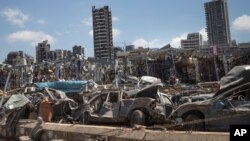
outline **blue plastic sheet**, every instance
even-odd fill
[[[39,88],[44,88],[46,87],[58,90],[60,90],[66,93],[71,92],[79,92],[83,90],[84,89],[85,89],[87,81],[57,81],[53,82],[42,82],[34,83],[35,86]]]

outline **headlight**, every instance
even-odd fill
[[[162,113],[163,111],[163,107],[161,106],[156,106],[155,111],[158,113]]]
[[[153,110],[155,109],[157,105],[156,106],[156,101],[154,101],[150,103],[149,107]]]

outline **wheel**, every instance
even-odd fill
[[[137,110],[133,111],[133,112],[130,119],[130,125],[132,128],[135,124],[140,125],[144,125],[145,123],[145,115],[142,111],[138,110]]]
[[[196,123],[189,123],[186,125],[184,125],[184,129],[186,130],[199,131],[204,131],[205,129],[204,122],[202,121],[198,121],[202,119],[202,117],[201,119],[198,115],[192,114],[190,114],[186,116],[184,120],[184,122],[198,122]]]
[[[89,116],[90,116],[88,112],[84,112],[80,117],[79,121],[80,123],[85,125],[89,124]]]

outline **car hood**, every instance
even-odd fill
[[[179,106],[180,107],[193,106],[202,106],[203,105],[204,106],[209,104],[211,100],[212,99],[207,99],[209,100],[199,101],[187,103],[185,103]]]
[[[221,88],[225,88],[230,86],[231,85],[238,83],[247,79],[248,81],[250,78],[250,65],[244,65],[242,66],[237,66],[235,67],[231,70],[223,77],[222,77],[220,82],[221,86]]]
[[[221,78],[220,83],[220,87],[219,92],[218,90],[214,96],[215,98],[218,95],[220,95],[225,92],[235,87],[237,87],[246,83],[249,82],[250,78],[250,65],[245,65],[241,66],[237,66],[235,67],[231,70],[223,77]]]
[[[163,86],[164,85],[160,82],[155,82],[157,83],[154,83],[140,90],[137,91],[139,92],[131,93],[130,92],[129,97],[135,97],[133,98],[144,97],[148,97],[153,98],[155,99],[158,93],[159,87]]]

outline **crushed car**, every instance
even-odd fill
[[[16,129],[15,127],[18,122],[19,119],[27,119],[29,115],[30,104],[30,100],[28,98],[21,94],[17,94],[9,97],[2,96],[1,98],[0,111],[0,118],[1,126],[2,124],[5,128],[6,132],[6,136],[7,138],[11,137],[16,134]]]
[[[27,111],[26,115],[29,115],[24,119],[37,119],[38,116],[41,116],[45,122],[58,122],[63,120],[65,121],[67,120],[67,116],[70,116],[72,111],[77,108],[78,108],[78,104],[73,100],[67,97],[65,93],[61,91],[46,87],[41,89],[33,87],[23,87],[25,88],[17,89],[18,93],[10,95],[8,95],[1,99],[1,105],[3,102],[3,106],[1,106],[1,113],[2,117],[10,118],[8,113],[16,113],[16,109],[21,109],[27,107],[25,111]]]
[[[223,86],[211,99],[203,101],[196,102],[186,103],[178,107],[173,113],[171,118],[176,120],[177,125],[184,125],[184,128],[190,130],[196,130],[219,131],[229,131],[229,126],[233,124],[250,124],[250,69],[250,65],[246,65],[244,66],[237,66],[233,68],[230,72],[221,79],[221,85]]]

